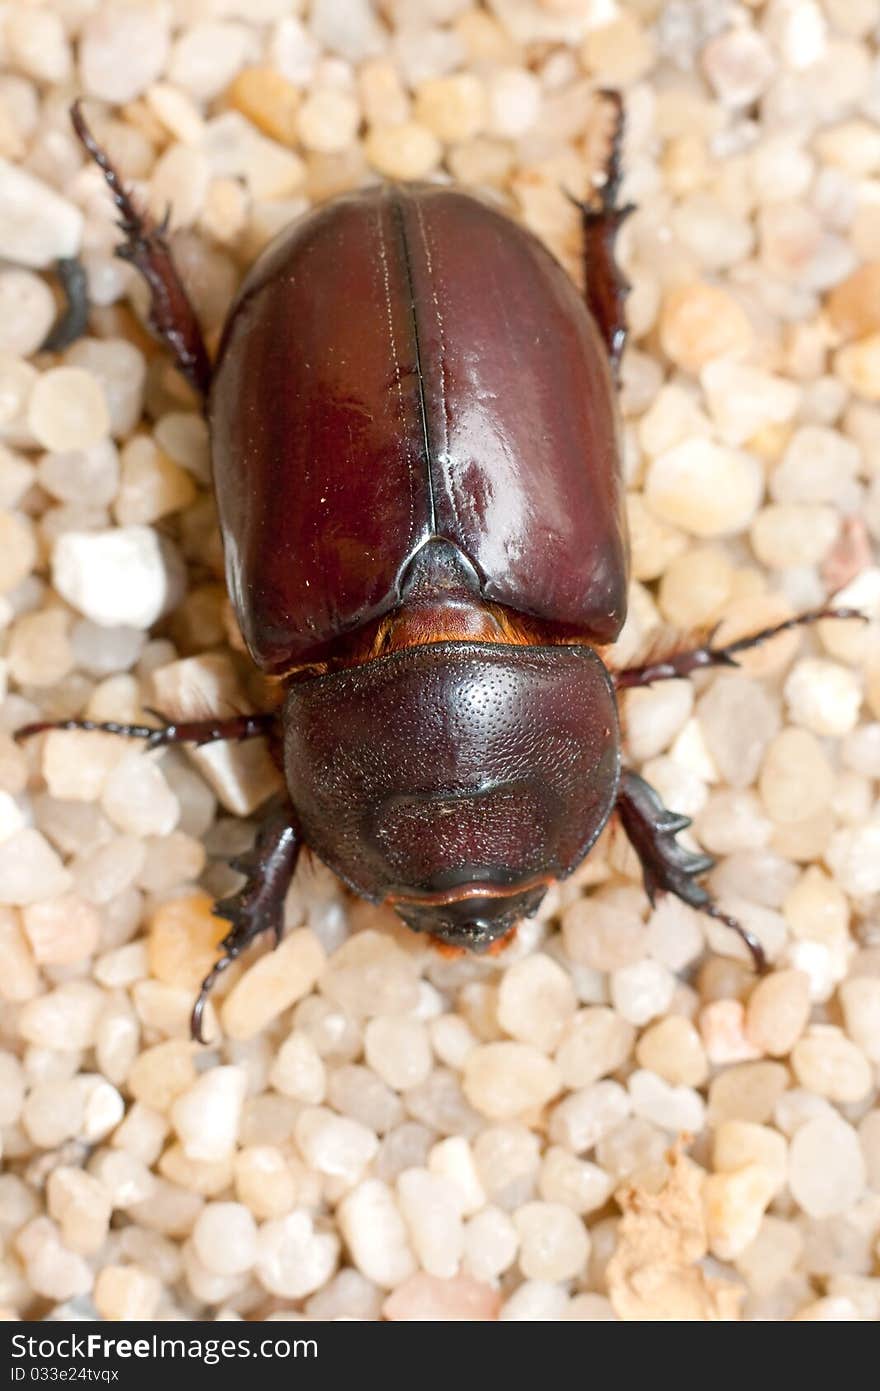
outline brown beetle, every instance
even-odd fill
[[[600,652],[618,636],[626,613],[627,559],[614,388],[623,342],[625,285],[614,264],[614,237],[629,208],[617,208],[621,115],[618,98],[608,95],[615,123],[606,176],[596,203],[583,208],[587,302],[541,243],[487,202],[447,185],[381,186],[336,199],[285,230],[259,258],[232,306],[213,367],[162,233],[139,213],[75,107],[74,128],[111,185],[127,239],[118,253],[136,264],[152,288],[152,323],[206,403],[230,595],[255,663],[281,685],[280,709],[264,715],[152,727],[65,722],[60,728],[101,728],[146,739],[148,746],[267,736],[285,775],[289,795],[270,806],[244,870],[246,885],[215,909],[233,925],[193,1013],[197,1034],[207,992],[220,972],[261,932],[281,932],[283,899],[303,843],[369,901],[390,903],[410,926],[452,946],[485,951],[536,910],[549,884],[575,870],[615,809],[642,862],[648,895],[669,890],[739,930],[760,966],[760,943],[718,911],[697,879],[713,862],[675,841],[688,819],[668,812],[644,780],[622,768],[615,691],[734,661],[736,653],[818,613],[808,614],[720,649],[708,645],[611,676]]]

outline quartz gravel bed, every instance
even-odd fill
[[[0,1308],[7,1319],[620,1319],[880,1319],[880,563],[880,0],[139,0],[0,5],[0,1134]],[[638,204],[621,237],[631,336],[620,385],[633,568],[629,619],[611,658],[623,665],[685,633],[715,627],[722,642],[830,600],[862,608],[869,623],[825,622],[744,655],[741,667],[626,693],[622,710],[633,763],[692,824],[688,842],[716,856],[712,892],[761,939],[772,969],[759,980],[730,932],[671,899],[650,908],[628,845],[612,830],[498,960],[445,961],[390,913],[353,900],[323,866],[305,856],[288,896],[284,945],[257,949],[224,976],[206,1016],[208,1047],[189,1041],[188,1012],[224,929],[210,905],[237,882],[226,860],[246,848],[278,776],[260,744],[151,752],[106,735],[54,732],[19,748],[11,732],[35,717],[138,721],[147,705],[190,716],[258,706],[262,695],[230,616],[209,481],[208,437],[195,400],[143,327],[145,287],[111,252],[119,237],[98,170],[84,161],[65,114],[75,95],[141,201],[170,220],[175,255],[213,347],[242,273],[281,226],[322,199],[380,178],[458,180],[522,218],[579,277],[578,217],[566,194],[585,196],[604,138],[597,88],[620,88],[628,109],[623,197]],[[93,300],[90,334],[59,355],[39,352],[57,310],[54,260],[79,255]]]

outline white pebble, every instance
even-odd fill
[[[612,1001],[617,1012],[630,1023],[637,1026],[643,1025],[664,1012],[672,999],[676,984],[674,974],[660,963],[647,958],[613,972],[610,984]]]
[[[80,78],[86,94],[114,104],[124,104],[139,96],[163,71],[169,51],[168,18],[163,11],[152,6],[134,5],[101,9],[87,18],[79,43]]]
[[[417,1265],[408,1241],[405,1224],[389,1187],[381,1180],[369,1179],[359,1185],[343,1199],[337,1211],[340,1229],[356,1266],[366,1277],[384,1289],[392,1289],[415,1273]]]
[[[306,1108],[299,1115],[295,1128],[297,1144],[308,1164],[319,1172],[341,1178],[350,1184],[356,1182],[378,1150],[377,1136],[364,1125],[345,1116],[339,1116],[324,1108]]]
[[[256,1225],[250,1211],[241,1203],[225,1202],[213,1202],[205,1205],[194,1226],[192,1236],[197,1256],[209,1271],[222,1275],[237,1275],[249,1270],[256,1262],[258,1250]]]
[[[798,1128],[790,1143],[789,1186],[796,1203],[813,1218],[828,1218],[847,1211],[860,1199],[866,1182],[865,1160],[855,1130],[836,1114],[807,1121]]]
[[[52,554],[52,578],[54,587],[73,607],[96,623],[108,626],[123,625],[147,629],[180,598],[182,587],[182,572],[178,555],[150,527],[130,526],[99,532],[67,532],[58,538]]]
[[[784,695],[792,720],[819,735],[844,736],[855,727],[862,700],[862,691],[857,674],[847,667],[821,658],[804,658],[793,667],[785,683]]]
[[[188,1158],[195,1160],[212,1161],[225,1159],[232,1154],[239,1131],[248,1077],[242,1067],[222,1066],[210,1069],[176,1099],[171,1107],[171,1119]]]
[[[705,1122],[705,1104],[699,1093],[692,1088],[682,1085],[674,1086],[652,1072],[645,1070],[636,1070],[630,1078],[628,1086],[634,1114],[641,1118],[672,1132],[700,1132]]]
[[[38,269],[50,267],[58,258],[75,257],[80,249],[83,226],[83,215],[77,207],[38,178],[4,159],[0,159],[0,257],[19,265]]]
[[[659,517],[699,537],[725,536],[743,530],[754,516],[762,496],[764,485],[763,471],[758,460],[750,454],[718,445],[707,439],[690,439],[659,455],[649,465],[645,483],[645,501]]]
[[[576,1000],[570,976],[548,956],[535,952],[516,963],[503,975],[499,991],[497,1009],[499,1025],[512,1037],[546,1052],[551,1052],[558,1042],[567,1022],[575,1012]]]
[[[401,1209],[408,1228],[413,1248],[422,1268],[429,1273],[443,1279],[450,1279],[457,1273],[463,1248],[462,1208],[457,1188],[449,1179],[419,1168],[406,1169],[399,1177],[397,1185]]]
[[[259,1280],[269,1292],[291,1299],[299,1299],[321,1288],[332,1276],[338,1263],[340,1244],[337,1235],[316,1227],[312,1214],[304,1211],[294,1211],[286,1216],[265,1222],[259,1232],[256,1271]]]

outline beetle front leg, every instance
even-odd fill
[[[604,170],[604,180],[593,198],[577,203],[581,213],[583,228],[583,252],[585,271],[585,293],[588,308],[599,328],[606,346],[613,372],[617,375],[626,340],[625,303],[630,287],[616,260],[616,240],[621,225],[634,210],[634,204],[616,205],[622,177],[621,152],[624,128],[623,104],[619,92],[603,91],[601,95],[612,111],[612,126],[609,148]]]
[[[200,746],[221,741],[239,741],[272,734],[277,724],[277,717],[274,713],[236,716],[225,719],[211,719],[177,722],[166,719],[159,711],[147,710],[163,722],[158,726],[102,722],[84,719],[38,722],[22,727],[15,732],[15,741],[21,742],[36,735],[53,730],[99,732],[144,740],[147,751],[179,743],[190,743]]]
[[[293,808],[288,798],[283,794],[271,802],[251,850],[231,861],[232,868],[246,875],[245,884],[238,892],[218,902],[213,909],[214,915],[227,919],[233,928],[221,941],[224,952],[204,981],[192,1013],[191,1023],[192,1037],[199,1042],[204,1042],[202,1031],[203,1014],[208,995],[220,976],[258,936],[267,931],[274,932],[277,947],[283,932],[283,913],[285,897],[295,869],[302,843]]]
[[[670,811],[663,804],[659,796],[644,779],[630,771],[623,771],[621,778],[616,807],[626,834],[641,863],[645,889],[652,906],[659,892],[669,892],[691,906],[722,922],[741,937],[751,954],[756,970],[763,972],[766,968],[765,952],[757,937],[736,920],[719,909],[698,879],[714,866],[712,856],[690,851],[676,840],[677,834],[691,825],[690,818]]]
[[[116,255],[135,266],[147,282],[151,293],[150,324],[171,352],[181,372],[204,399],[207,395],[211,378],[211,366],[197,317],[175,268],[165,234],[165,224],[156,225],[150,217],[138,209],[106,153],[96,140],[83,117],[80,102],[75,102],[71,109],[71,119],[75,132],[88,153],[102,171],[120,215],[120,226],[126,239],[116,250]]]
[[[684,678],[699,670],[721,666],[737,666],[736,656],[740,653],[756,647],[782,633],[826,619],[838,619],[867,621],[866,615],[857,609],[845,608],[823,608],[796,616],[725,645],[714,647],[711,642],[677,653],[658,661],[634,667],[625,668],[615,674],[613,679],[618,690],[650,685],[659,680]]]

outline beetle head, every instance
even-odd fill
[[[483,950],[536,910],[550,881],[572,872],[596,839],[614,806],[619,775],[619,739],[614,695],[608,674],[595,652],[586,646],[516,647],[494,643],[445,642],[406,649],[352,668],[297,682],[290,687],[284,709],[286,777],[305,840],[319,856],[365,898],[390,902],[409,925],[452,944]]]

